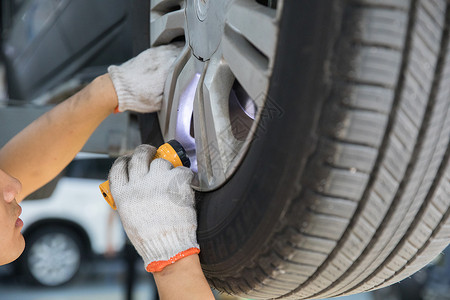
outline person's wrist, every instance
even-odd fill
[[[110,113],[114,112],[115,110],[118,106],[118,97],[115,90],[113,83],[108,73],[101,75],[94,79],[93,84],[95,85],[95,89],[101,91],[102,99],[102,105],[104,105],[105,109]]]
[[[193,255],[197,255],[200,251],[201,250],[197,247],[192,247],[182,251],[171,257],[167,260],[163,260],[155,261],[151,262],[147,265],[146,270],[153,273],[162,271],[162,270],[171,265],[175,264],[176,262],[181,260],[189,256]]]
[[[199,256],[195,254],[184,258],[173,264],[167,267],[162,271],[153,274],[158,290],[161,299],[214,299],[214,297],[201,268]]]
[[[203,274],[200,263],[198,254],[194,254],[183,258],[170,265],[169,265],[162,270],[158,272],[154,272],[153,275],[157,280],[157,278],[167,280],[173,277],[178,276],[187,276],[191,274],[196,273]]]

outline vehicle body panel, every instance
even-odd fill
[[[60,84],[76,77],[83,82],[89,81],[106,71],[107,66],[124,61],[132,57],[132,49],[129,24],[128,20],[129,10],[128,3],[120,0],[101,1],[97,0],[47,0],[41,1],[31,0],[24,3],[14,18],[11,28],[4,41],[2,49],[7,69],[7,78],[9,94],[11,99],[30,100],[36,98],[47,90],[55,88]]]

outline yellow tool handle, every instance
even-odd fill
[[[110,187],[109,180],[106,181],[99,185],[99,187],[102,194],[104,198],[111,207],[112,209],[116,210],[117,208],[116,206],[113,198],[110,191]]]
[[[158,148],[156,153],[153,159],[160,158],[166,159],[167,161],[171,162],[174,167],[183,166],[183,164],[175,149],[168,143],[165,143]],[[117,208],[114,200],[110,190],[109,179],[99,186],[101,192],[103,196],[112,209],[116,210]]]

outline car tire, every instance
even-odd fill
[[[50,226],[48,227],[43,227],[32,232],[26,239],[26,247],[19,261],[19,265],[28,282],[39,285],[49,287],[54,287],[63,285],[73,280],[79,272],[83,257],[83,247],[80,237],[72,230],[65,227]]]
[[[449,43],[450,5],[448,1],[400,0],[309,1],[278,1],[280,20],[276,54],[264,108],[251,142],[235,172],[220,186],[206,192],[197,191],[198,229],[202,267],[210,283],[217,289],[226,293],[254,299],[279,298],[300,299],[321,298],[346,295],[378,289],[404,279],[424,266],[446,247],[450,240],[450,175],[449,154],[450,118],[450,54]],[[169,137],[162,126],[164,140]],[[163,125],[171,120],[164,117]],[[162,38],[151,44],[162,43]]]

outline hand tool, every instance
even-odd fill
[[[173,166],[176,167],[181,166],[190,167],[190,161],[184,148],[178,141],[174,140],[170,140],[170,141],[162,145],[158,148],[156,153],[153,159],[160,158],[164,159],[172,163]],[[103,196],[109,205],[115,210],[117,209],[112,195],[110,190],[109,179],[99,186],[100,189]]]

